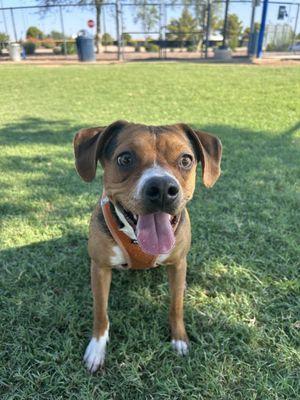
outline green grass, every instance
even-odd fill
[[[54,68],[21,66],[1,67],[0,126],[1,303],[0,308],[1,334],[0,399],[170,399],[241,400],[300,399],[299,209],[300,67],[223,66],[188,64],[133,63],[128,65],[96,66],[69,66]],[[199,181],[194,199],[190,206],[193,225],[193,244],[189,256],[188,287],[185,300],[186,324],[191,342],[190,356],[182,359],[173,354],[168,341],[168,289],[164,268],[146,272],[114,272],[110,301],[111,336],[105,370],[91,376],[83,369],[82,356],[91,332],[92,320],[92,300],[89,282],[89,261],[86,248],[89,220],[92,208],[101,192],[101,170],[93,184],[82,183],[74,169],[72,135],[81,127],[107,124],[119,118],[152,124],[162,124],[183,121],[219,135],[224,145],[223,174],[213,190],[206,190]]]

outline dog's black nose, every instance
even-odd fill
[[[142,192],[142,196],[145,202],[146,207],[150,209],[151,212],[163,210],[167,210],[174,205],[179,196],[179,186],[175,179],[168,175],[161,177],[155,177],[148,179],[143,188]]]

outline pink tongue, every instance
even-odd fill
[[[175,243],[175,239],[173,230],[171,224],[170,219],[170,215],[166,213],[162,212],[159,212],[146,215],[140,215],[138,219],[137,228],[137,239],[140,246],[144,252],[154,255],[162,254],[166,254],[170,252]]]

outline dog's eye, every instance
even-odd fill
[[[133,162],[133,158],[131,153],[127,152],[125,152],[121,154],[117,157],[117,162],[119,166],[123,167],[127,167],[131,166]]]
[[[179,161],[179,166],[184,169],[190,169],[192,166],[193,162],[193,158],[192,156],[188,154],[183,154]]]

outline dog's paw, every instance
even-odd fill
[[[186,341],[182,340],[180,340],[172,339],[171,343],[173,348],[176,352],[178,355],[183,356],[187,355],[189,350],[188,348],[188,344]]]
[[[86,366],[88,370],[92,373],[96,372],[98,368],[103,366],[105,360],[106,346],[106,345],[108,341],[108,330],[104,333],[105,334],[98,339],[97,340],[94,336],[90,342],[86,349],[84,356],[84,361]]]

